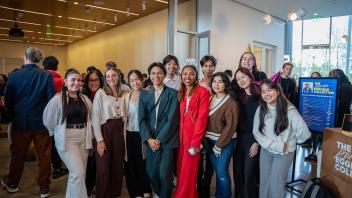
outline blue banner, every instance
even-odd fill
[[[299,110],[310,131],[318,133],[323,133],[324,128],[333,128],[335,124],[336,111],[337,107],[338,85],[338,78],[299,78]]]

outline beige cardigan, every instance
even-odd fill
[[[49,131],[50,136],[54,135],[55,145],[58,150],[65,151],[65,145],[66,141],[65,137],[66,131],[66,119],[62,124],[62,103],[61,94],[59,93],[54,96],[48,103],[45,108],[43,114],[43,123]],[[82,94],[80,96],[86,104],[88,110],[87,127],[84,129],[86,130],[85,145],[86,149],[92,149],[92,128],[91,115],[92,104],[89,98]]]

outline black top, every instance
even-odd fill
[[[340,85],[338,104],[337,118],[336,127],[341,127],[343,122],[344,114],[350,114],[350,110],[352,95],[352,85],[348,82],[342,82]]]
[[[238,140],[241,147],[245,149],[249,149],[250,148],[252,144],[256,142],[253,133],[253,122],[256,111],[259,105],[259,98],[257,98],[253,96],[248,96],[245,102],[240,102],[240,114],[238,132],[239,130],[238,136]]]
[[[296,84],[294,80],[290,78],[285,79],[280,77],[280,84],[284,94],[289,101],[294,105],[296,104]]]
[[[259,82],[264,80],[267,79],[267,75],[263,72],[259,71],[254,71],[254,69],[252,73],[255,79],[255,81],[259,81]]]
[[[67,120],[67,124],[82,124],[87,122],[87,114],[88,114],[86,105],[85,105],[84,101],[76,99],[69,97],[68,104]]]

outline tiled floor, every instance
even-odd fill
[[[36,179],[38,171],[36,162],[29,162],[31,163],[26,163],[24,171],[19,187],[20,191],[14,194],[10,194],[6,192],[3,188],[0,188],[0,197],[3,198],[9,197],[18,198],[22,198],[39,197],[39,188],[36,183]],[[304,156],[308,155],[311,149],[306,149],[299,146],[297,151],[297,155],[296,178],[308,179],[315,176],[316,169],[316,165],[309,162],[304,162]],[[10,156],[8,143],[7,138],[0,138],[0,178],[7,174],[8,170]],[[67,180],[67,176],[54,180],[53,180],[50,187],[52,196],[50,197],[57,198],[61,198],[65,196],[66,184]],[[286,194],[286,198],[298,198],[299,194],[288,192]],[[124,183],[123,189],[123,193],[121,197],[125,198],[129,197]],[[211,191],[214,192],[215,188],[215,182],[213,177],[212,187],[211,185]],[[291,173],[288,177],[291,178]]]

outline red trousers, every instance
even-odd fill
[[[196,188],[197,183],[197,179],[200,157],[199,153],[198,155],[192,156],[188,153],[188,148],[184,147],[180,145],[179,149],[178,147],[177,164],[177,184],[176,191],[174,195],[174,198],[196,198],[198,197],[197,186]]]
[[[38,183],[41,188],[49,188],[51,171],[51,164],[50,160],[51,154],[51,148],[52,144],[51,139],[47,131],[35,131],[17,132],[13,131],[12,134],[11,155],[11,159],[9,173],[8,178],[9,180],[18,184],[22,175],[24,168],[25,155],[27,154],[28,147],[32,140],[33,140],[36,151],[38,155],[39,170]]]

